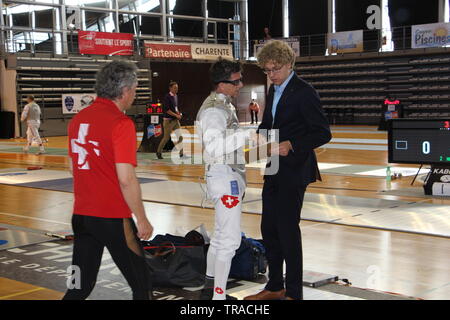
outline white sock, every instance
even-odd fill
[[[215,265],[214,292],[213,300],[226,300],[226,287],[229,274],[231,266],[231,260],[225,261],[218,260]]]

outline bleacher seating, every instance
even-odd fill
[[[410,51],[378,54],[361,54],[333,56],[298,58],[296,64],[296,70],[299,76],[312,84],[318,91],[325,112],[332,123],[349,123],[349,118],[355,124],[377,124],[381,116],[382,104],[388,95],[400,100],[403,107],[404,117],[444,117],[450,113],[450,77],[449,72],[450,52],[444,47],[442,50],[435,50],[428,52],[409,50]],[[342,109],[347,111],[346,118],[342,117]],[[353,111],[352,117],[348,114]]]
[[[43,119],[41,127],[47,136],[54,135],[62,135],[66,134],[66,127],[67,123],[74,115],[62,113],[62,94],[77,93],[94,93],[95,75],[98,69],[105,63],[112,61],[108,59],[96,59],[91,57],[77,56],[66,58],[42,57],[17,56],[17,74],[16,81],[17,95],[19,110],[22,110],[26,102],[26,95],[33,94],[37,103],[41,106]],[[139,114],[145,113],[145,107],[151,100],[151,73],[149,64],[144,62],[132,61],[138,64],[138,87],[136,91],[136,96],[133,107],[126,113],[134,118]]]

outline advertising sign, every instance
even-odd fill
[[[414,48],[419,48],[438,47],[450,45],[450,23],[436,23],[430,24],[416,25],[412,26],[411,47]]]
[[[82,54],[113,55],[133,55],[133,35],[128,33],[111,33],[105,32],[83,31],[78,31],[78,35],[79,53]]]
[[[144,41],[144,49],[145,47],[144,54],[145,58],[154,58],[175,59],[192,59],[191,48],[191,44],[180,44],[168,43],[156,42]]]
[[[63,94],[62,97],[62,108],[63,114],[75,114],[77,113],[88,106],[93,103],[93,102],[96,98],[96,94],[94,93],[87,93],[85,94]]]
[[[355,31],[350,31],[333,33],[329,33],[328,36],[327,45],[329,54],[338,53],[346,53],[359,52],[363,52],[363,30],[353,30]]]
[[[209,44],[191,44],[192,59],[215,60],[219,57],[221,57],[229,59],[233,59],[232,45]]]

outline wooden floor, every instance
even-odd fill
[[[302,221],[301,226],[303,239],[304,269],[338,275],[341,278],[349,279],[353,286],[391,292],[426,299],[450,299],[450,240],[446,238],[346,226],[333,224]],[[0,223],[35,229],[53,231],[69,228],[74,195],[70,193],[14,186],[0,185]],[[378,193],[385,188],[385,179],[381,177],[356,177],[352,175],[325,175],[322,182],[311,184],[306,192],[370,198],[381,198],[393,200],[411,200],[444,205],[450,205],[450,200],[404,196],[389,196]],[[214,215],[213,210],[195,208],[184,206],[145,202],[145,208],[155,228],[155,233],[173,233],[178,228],[190,229],[204,223],[208,230],[213,229]],[[318,149],[317,153],[319,162],[387,166],[387,151],[377,151],[330,149]],[[0,153],[0,168],[25,168],[31,166],[41,166],[49,169],[68,170],[68,161],[66,157],[58,156],[9,153]],[[0,299],[59,299],[62,293],[3,278],[0,274]],[[176,166],[159,162],[139,166],[136,170],[150,173],[156,177],[177,181],[197,181],[203,174],[203,166],[180,165]],[[259,227],[260,215],[244,214],[242,220],[242,229],[249,237],[261,238]],[[386,139],[386,132],[364,133],[333,132],[333,138]],[[249,169],[247,174],[250,187],[262,187],[262,179],[258,169]],[[50,137],[48,147],[67,148],[67,137]],[[400,189],[409,187],[412,177],[392,181],[392,189]],[[7,142],[24,143],[25,139],[14,139]],[[415,188],[421,188],[420,183],[416,183]]]

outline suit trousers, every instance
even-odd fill
[[[165,145],[171,138],[171,133],[174,132],[177,136],[177,142],[173,143],[176,145],[182,142],[184,140],[183,139],[182,135],[176,130],[181,128],[180,126],[180,122],[176,119],[163,119],[163,130],[164,132],[163,137],[159,144],[157,149],[157,153],[162,153],[162,151]]]
[[[262,212],[261,230],[264,244],[266,248],[266,256],[268,261],[269,273],[269,280],[265,289],[271,291],[279,291],[286,287],[286,296],[296,299],[303,299],[303,292],[302,288],[303,276],[302,246],[301,237],[301,233],[299,225],[301,212],[306,186],[300,186],[284,181],[275,176],[266,176],[262,194],[263,207]],[[286,277],[285,282],[283,279],[283,262],[286,262]]]

